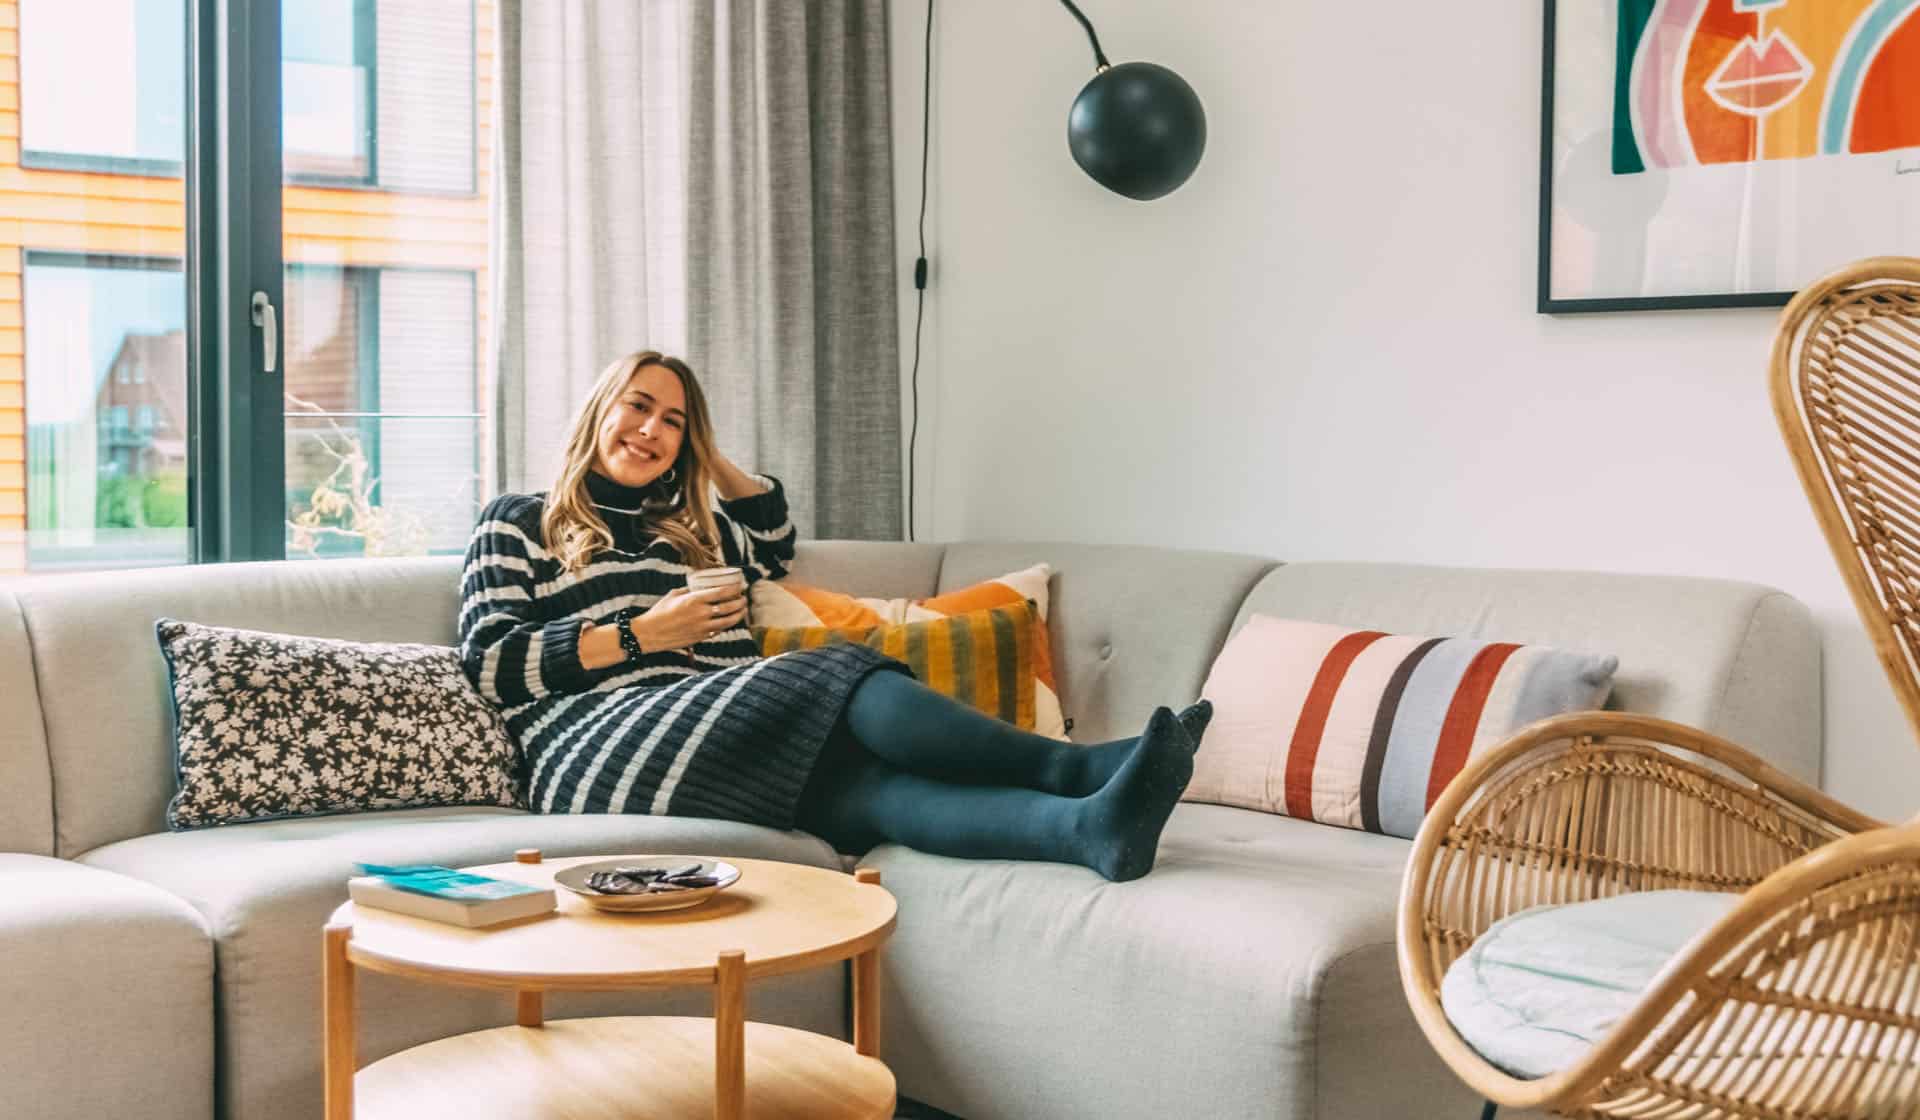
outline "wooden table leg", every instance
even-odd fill
[[[353,1113],[353,1089],[357,1063],[355,978],[353,966],[346,956],[352,933],[350,924],[327,925],[324,936],[323,982],[324,1024],[323,1042],[324,1120],[351,1120]]]
[[[746,984],[745,955],[743,951],[728,951],[720,954],[717,962],[715,996],[716,1072],[715,1120],[743,1120],[745,1109],[745,998]]]
[[[542,1027],[544,1023],[544,1005],[543,992],[538,990],[519,990],[517,994],[517,1024],[523,1027]]]
[[[544,1025],[544,1005],[543,992],[536,990],[522,990],[517,993],[517,1009],[516,1020],[519,1025],[525,1027],[540,1027]],[[544,861],[542,851],[536,848],[523,848],[515,851],[515,861],[524,864],[538,864]]]
[[[854,1048],[857,1053],[864,1056],[878,1058],[880,1051],[880,1000],[879,949],[857,955],[853,960]]]
[[[877,947],[853,958],[852,969],[854,1015],[854,1047],[857,1053],[869,1057],[879,1057],[881,1017],[879,955],[881,950]],[[861,868],[854,873],[858,882],[877,885],[881,882],[879,869]]]

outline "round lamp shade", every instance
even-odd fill
[[[1198,165],[1206,143],[1206,119],[1200,99],[1184,80],[1166,67],[1144,62],[1128,62],[1105,69],[1088,82],[1074,101],[1068,120],[1068,140],[1074,159],[1093,179],[1119,194],[1141,201],[1157,199],[1182,186]]]

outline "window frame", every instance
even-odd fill
[[[278,330],[272,355],[266,354],[264,332],[252,323],[252,294],[263,293],[283,328],[285,300],[280,258],[282,237],[280,41],[279,0],[187,0],[187,208],[189,391],[189,518],[192,563],[284,559],[285,549],[283,390],[284,330]]]

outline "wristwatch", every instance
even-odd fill
[[[616,626],[619,643],[626,655],[626,664],[638,664],[644,658],[644,651],[630,622],[642,612],[629,605],[617,611],[612,624]]]

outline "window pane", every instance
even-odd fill
[[[19,77],[21,161],[26,166],[82,168],[178,176],[184,155],[184,0],[19,0]]]
[[[484,144],[477,144],[477,102],[484,103],[491,89],[475,87],[482,55],[491,62],[491,4],[482,5],[483,22],[476,26],[474,5],[455,0],[377,0],[375,11],[376,158],[380,186],[396,191],[466,193],[476,190],[476,163]]]
[[[0,100],[18,98],[19,143],[0,141],[0,574],[176,563],[188,560],[186,287],[182,267],[186,218],[183,189],[185,44],[183,0],[18,0],[18,35],[0,39]]]
[[[181,563],[189,558],[186,498],[188,420],[183,278],[178,261],[27,251],[24,271],[26,412],[26,567],[37,570]]]
[[[289,177],[367,181],[370,164],[371,141],[368,106],[372,93],[369,57],[365,57],[365,44],[370,43],[372,4],[363,0],[299,0],[285,5],[282,28],[283,84],[283,161]]]
[[[480,379],[487,244],[484,103],[490,93],[491,5],[449,0],[327,0],[312,5],[287,3],[284,27],[286,130],[287,474],[288,556],[319,557],[457,552],[463,548],[482,497],[483,396]],[[298,119],[295,105],[315,108]]]
[[[474,6],[466,0],[303,0],[283,6],[283,159],[290,182],[368,185],[396,191],[469,193],[475,190],[477,34]]]

